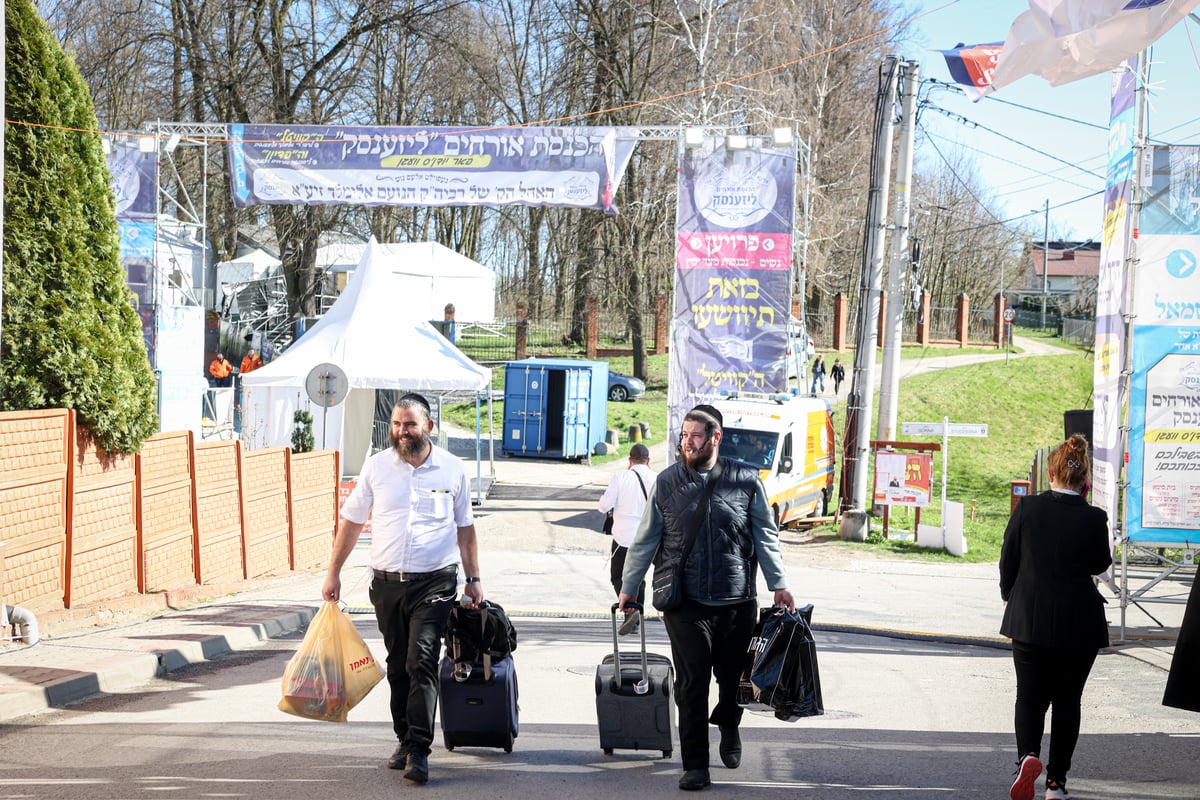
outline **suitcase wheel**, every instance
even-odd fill
[[[611,756],[614,752],[613,748],[604,748],[603,751],[604,755]]]
[[[662,751],[664,759],[670,759],[673,751],[670,749],[666,749]]]
[[[448,734],[444,733],[443,736],[443,740],[444,746],[447,751],[453,751],[456,745]]]
[[[508,754],[512,752],[514,743],[514,738],[511,733],[507,737],[505,745],[503,747],[505,753]]]

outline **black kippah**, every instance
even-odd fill
[[[723,417],[720,411],[708,404],[701,404],[694,407],[692,411],[698,412],[713,418],[717,424],[718,428],[723,429]]]

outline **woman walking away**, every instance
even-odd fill
[[[1046,712],[1053,705],[1049,753],[1046,765],[1046,800],[1067,799],[1066,781],[1080,729],[1082,692],[1099,649],[1108,645],[1108,625],[1094,577],[1112,564],[1105,511],[1087,504],[1080,492],[1089,481],[1089,453],[1086,439],[1077,433],[1058,446],[1049,458],[1050,491],[1021,499],[1013,511],[1004,535],[1000,564],[1001,597],[1006,603],[1000,633],[1011,638],[1016,679],[1015,728],[1018,758],[1017,771],[1010,790],[1010,800],[1032,800],[1043,767],[1040,755]]]

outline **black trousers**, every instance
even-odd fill
[[[708,725],[739,726],[743,711],[736,701],[740,674],[757,617],[757,604],[753,598],[733,605],[710,606],[689,600],[663,615],[671,646],[676,677],[675,688],[679,717],[680,751],[684,770],[709,768]],[[718,686],[718,703],[709,715],[708,710],[710,676],[715,676]]]
[[[438,662],[447,621],[455,598],[457,577],[455,571],[447,571],[432,578],[406,582],[384,581],[377,577],[371,583],[370,596],[387,651],[386,675],[390,690],[390,710],[397,739],[408,746],[410,752],[429,753],[433,738],[438,689]]]
[[[1015,727],[1018,757],[1031,753],[1040,754],[1047,710],[1053,705],[1049,754],[1046,769],[1047,779],[1065,782],[1079,734],[1081,723],[1081,701],[1083,690],[1097,655],[1097,649],[1053,648],[1015,641],[1011,642],[1017,681],[1017,691],[1015,707]]]
[[[623,572],[628,548],[620,545],[614,540],[611,545],[610,572],[610,580],[617,595],[619,595],[621,590]],[[643,581],[639,586],[637,594],[637,602],[644,605],[645,599],[645,582]]]

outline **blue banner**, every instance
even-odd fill
[[[536,206],[598,209],[615,215],[615,193],[636,141],[633,135],[622,137],[619,128],[453,128],[245,125],[230,125],[228,150],[234,205],[281,204],[394,206]]]
[[[1132,308],[1133,324],[1132,380],[1129,413],[1129,483],[1126,512],[1129,539],[1138,542],[1200,544],[1200,273],[1200,146],[1155,146],[1144,152],[1141,185],[1146,199],[1141,212]]]

